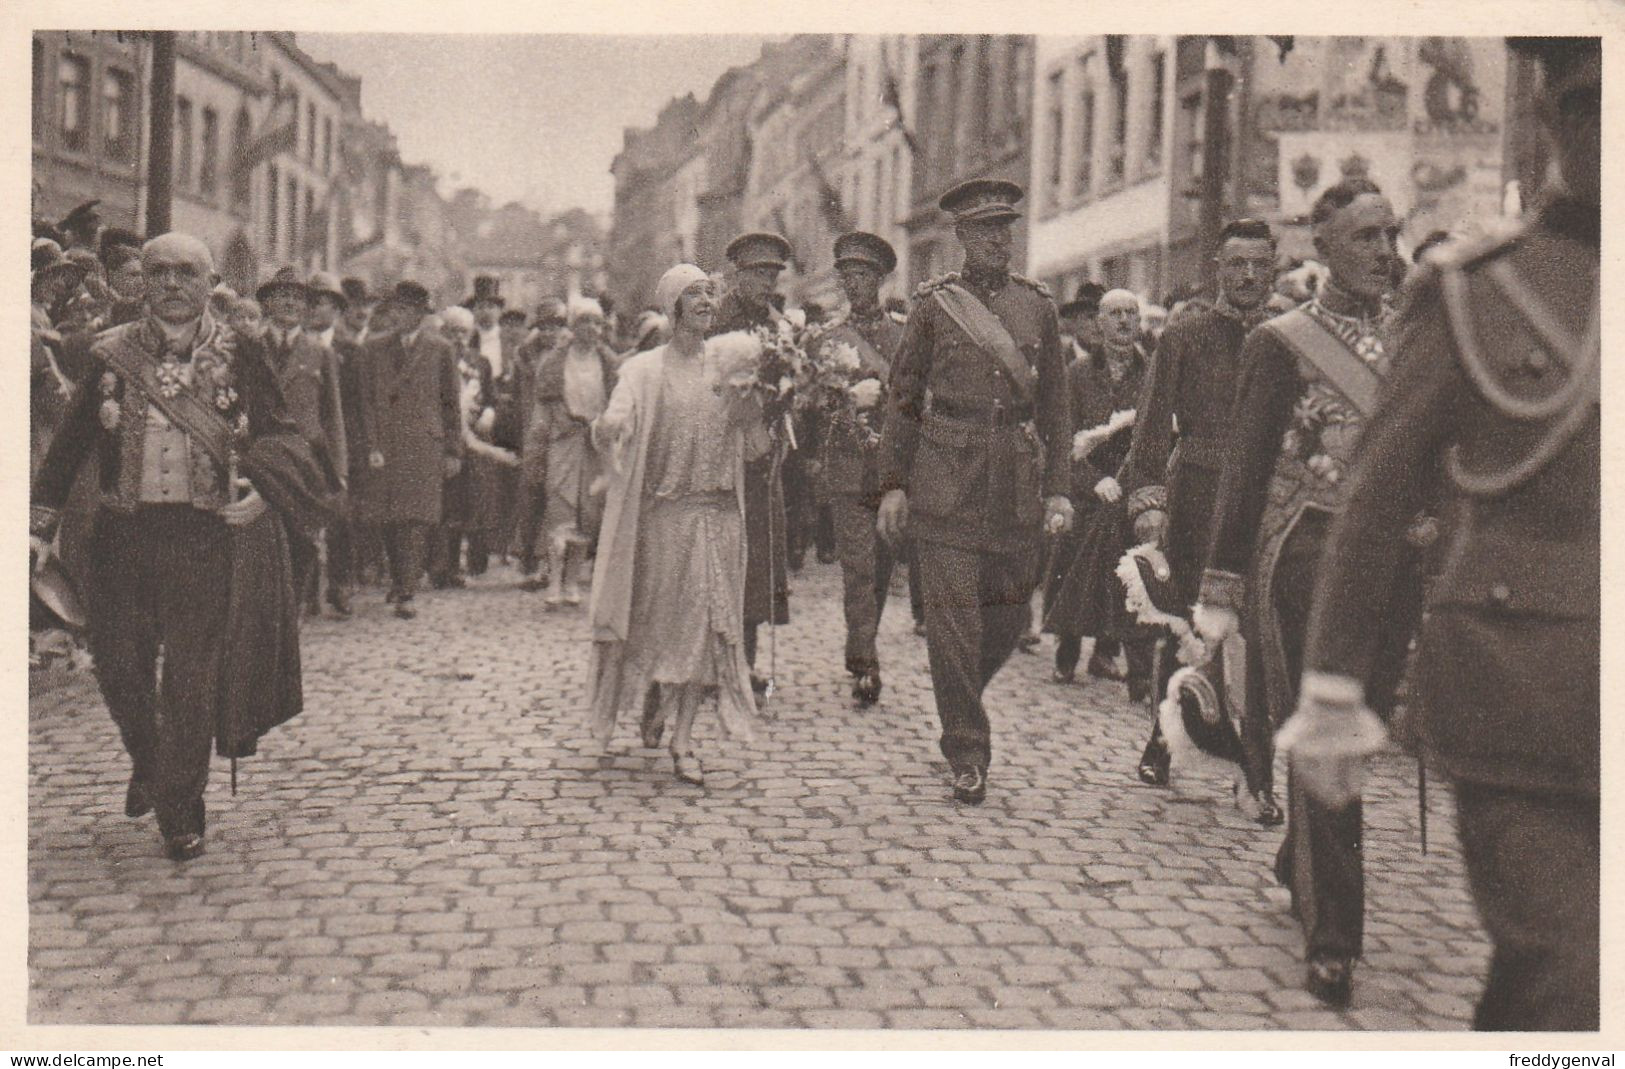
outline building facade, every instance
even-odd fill
[[[915,154],[909,138],[915,137],[917,37],[910,35],[850,35],[845,42],[845,130],[846,156],[842,170],[846,203],[856,228],[882,236],[897,250],[898,268],[883,286],[882,297],[907,297],[911,278],[908,233],[904,226],[912,207]]]
[[[331,270],[338,262],[338,228],[335,222],[340,157],[337,137],[342,134],[347,88],[331,67],[318,63],[299,48],[293,34],[285,32],[257,34],[264,70],[271,86],[272,115],[269,120],[284,128],[291,125],[291,134],[266,169],[265,237],[268,259],[277,264],[293,263],[305,269]]]
[[[614,225],[610,239],[608,287],[623,310],[646,307],[652,303],[655,286],[663,272],[684,257],[675,222],[677,215],[676,175],[696,150],[694,135],[702,109],[692,94],[672,100],[662,109],[653,127],[644,130],[628,129],[623,132],[623,147],[610,167],[615,181]]]
[[[1171,36],[1097,36],[1037,37],[1034,68],[1033,148],[1028,189],[1029,236],[1027,272],[1048,283],[1058,300],[1070,299],[1085,280],[1144,293],[1160,293],[1166,284],[1165,252],[1170,242],[1170,207],[1175,197],[1173,76],[1176,44]]]
[[[1030,179],[1033,62],[1035,39],[1029,36],[997,35],[924,35],[917,39],[915,134],[921,150],[915,162],[910,211],[903,226],[908,235],[910,285],[960,266],[950,221],[937,205],[942,194],[958,183],[975,178],[995,178],[1016,182],[1025,188]],[[1013,264],[1018,267],[1027,261],[1028,222],[1024,217],[1014,228],[1015,246]]]

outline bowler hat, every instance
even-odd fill
[[[306,288],[309,296],[313,300],[319,296],[327,296],[333,298],[342,309],[348,307],[348,298],[341,285],[333,275],[326,272],[318,271],[311,274],[306,284]]]
[[[778,234],[767,232],[754,232],[738,236],[729,243],[725,251],[726,258],[738,269],[765,267],[782,270],[787,266],[792,254],[792,248],[788,240]]]
[[[860,263],[872,266],[882,274],[889,274],[896,268],[897,260],[894,248],[884,239],[872,233],[855,231],[839,236],[834,242],[835,266],[839,267],[846,263]]]
[[[308,289],[293,266],[284,266],[256,290],[255,296],[258,301],[263,302],[276,293],[292,289],[302,297],[308,296]]]
[[[526,320],[526,315],[522,310],[516,309],[506,309],[499,317],[499,324],[516,324],[523,325]]]
[[[353,276],[342,279],[340,288],[348,304],[363,305],[371,303],[372,299],[364,280]]]
[[[1020,186],[1011,181],[996,179],[972,179],[956,186],[944,193],[939,201],[939,207],[954,216],[955,222],[992,221],[1010,221],[1022,216],[1013,206],[1024,198],[1024,193]]]
[[[31,282],[37,282],[50,278],[60,276],[71,280],[71,284],[75,286],[85,277],[86,269],[83,264],[72,259],[58,250],[54,251],[48,246],[35,250],[31,278]]]
[[[431,311],[431,301],[429,293],[422,285],[410,280],[404,280],[397,283],[386,300],[393,305],[425,313]]]

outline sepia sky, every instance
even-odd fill
[[[546,211],[577,207],[607,214],[614,198],[609,166],[621,146],[625,126],[651,126],[665,101],[691,91],[702,100],[720,73],[756,59],[766,37],[741,35],[669,36],[332,34],[300,33],[297,40],[313,56],[361,77],[363,114],[387,123],[397,136],[404,162],[430,164],[440,173],[445,193],[468,184],[483,189],[498,204],[517,199]]]

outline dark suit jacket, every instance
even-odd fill
[[[409,350],[398,333],[370,339],[363,348],[360,369],[361,403],[371,451],[383,454],[382,468],[368,467],[355,496],[356,513],[364,522],[437,524],[441,520],[443,465],[446,457],[462,457],[463,449],[459,380],[452,345],[430,330],[420,329]]]

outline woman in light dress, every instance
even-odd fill
[[[757,714],[743,642],[744,533],[743,464],[769,449],[760,406],[749,389],[723,383],[704,339],[718,306],[715,286],[700,268],[685,263],[669,270],[656,287],[656,301],[673,326],[671,342],[627,359],[605,412],[593,423],[592,438],[607,464],[609,484],[592,587],[591,727],[599,743],[608,747],[620,710],[642,707],[644,745],[657,747],[666,722],[672,723],[670,747],[679,780],[702,784],[703,769],[693,750],[692,730],[703,699],[714,695],[721,725],[729,736],[750,738]]]
[[[604,412],[615,385],[617,357],[601,339],[605,322],[601,306],[594,300],[574,297],[568,307],[570,341],[542,357],[536,374],[535,404],[545,458],[547,496],[542,520],[552,551],[551,588],[545,603],[549,609],[581,603],[578,572],[585,570],[585,558],[596,539],[602,510],[601,464],[590,434],[591,423]]]

